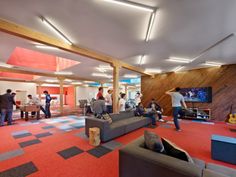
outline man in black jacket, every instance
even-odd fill
[[[162,114],[163,110],[160,105],[156,102],[154,98],[153,97],[151,101],[148,105],[148,108],[152,109],[152,111],[156,112],[156,113],[158,116],[160,122],[164,122],[164,120],[162,118]]]
[[[13,106],[14,105],[16,104],[14,100],[14,96],[12,95],[11,94],[12,90],[11,89],[7,89],[6,93],[3,95],[1,95],[1,115],[0,126],[3,126],[4,124],[5,117],[7,116],[8,121],[8,125],[11,125],[12,123]]]

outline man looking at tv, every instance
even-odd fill
[[[178,87],[165,92],[167,94],[171,96],[172,104],[173,113],[175,128],[176,126],[176,131],[181,131],[180,126],[178,120],[178,116],[181,115],[182,109],[182,104],[186,110],[187,109],[186,102],[185,104],[184,98],[182,94],[180,94],[180,90],[182,90]]]

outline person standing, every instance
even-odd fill
[[[27,104],[31,105],[35,105],[40,106],[40,110],[42,110],[42,111],[45,115],[46,117],[46,112],[44,108],[43,108],[39,99],[40,98],[34,97],[31,95],[27,95],[27,96],[29,100]],[[31,112],[31,115],[32,117],[36,115],[34,114],[37,112]]]
[[[48,91],[45,90],[43,93],[45,94],[45,118],[51,118],[50,105],[51,99],[52,101],[50,94],[49,95]]]
[[[12,123],[13,106],[14,105],[16,104],[14,100],[14,96],[12,95],[11,94],[12,90],[11,89],[7,89],[5,94],[1,96],[1,117],[0,126],[4,126],[4,121],[6,116],[7,116],[8,124],[9,125],[13,124]]]
[[[105,97],[106,107],[108,113],[112,113],[112,90],[110,89],[109,88]]]
[[[125,111],[126,98],[126,94],[124,92],[123,94],[122,92],[121,97],[119,101],[119,110],[120,112]]]
[[[173,113],[174,121],[175,126],[177,131],[181,131],[181,130],[178,120],[178,116],[181,115],[182,111],[182,104],[186,110],[187,109],[186,102],[185,104],[184,98],[182,94],[180,94],[180,90],[182,90],[178,87],[165,92],[167,94],[171,96],[172,104]]]
[[[97,101],[100,97],[103,97],[103,87],[99,87],[98,92],[96,96]]]

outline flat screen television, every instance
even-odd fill
[[[211,103],[212,101],[212,87],[200,87],[196,88],[181,88],[180,93],[183,95],[186,102],[194,102],[207,103]]]

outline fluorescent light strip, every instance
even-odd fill
[[[58,83],[58,80],[54,80],[48,79],[44,81],[49,82],[53,82]]]
[[[92,73],[92,76],[101,77],[112,78],[112,76],[104,73]]]
[[[152,29],[156,15],[156,12],[152,12],[150,18],[147,31],[145,41],[148,42],[149,40]]]
[[[0,62],[0,67],[11,68],[13,68],[13,66],[2,62]]]
[[[129,78],[138,78],[138,75],[126,74],[122,77]]]
[[[140,66],[144,64],[144,59],[145,55],[141,55],[140,57],[139,64]]]
[[[73,72],[68,72],[70,71],[66,72],[68,71],[56,71],[58,72],[54,72],[54,74],[61,75],[73,75]]]
[[[154,12],[154,8],[149,6],[144,5],[142,4],[129,1],[112,0],[103,0],[105,1],[116,4],[125,6],[135,8],[141,10],[150,12]]]
[[[175,68],[174,67],[173,72],[177,72],[183,69],[185,66],[179,66]]]
[[[114,68],[109,65],[99,65],[99,69],[100,68],[107,70],[114,70],[112,69]]]
[[[45,49],[51,49],[55,50],[59,48],[50,46],[43,45],[35,45],[36,48]]]
[[[67,44],[72,45],[72,42],[59,30],[49,21],[43,17],[40,17],[43,23],[45,24],[52,30],[62,39],[67,43]]]
[[[153,73],[153,74],[157,73],[161,73],[163,71],[159,69],[146,68],[148,69],[145,69],[145,72],[149,73]]]
[[[83,83],[81,82],[73,82],[70,84],[77,85],[81,85]]]
[[[224,64],[222,63],[215,62],[205,61],[207,62],[203,63],[203,65],[212,66],[218,66],[218,67]]]
[[[169,57],[171,58],[167,59],[167,61],[175,62],[184,63],[190,63],[193,61],[190,59],[181,58]]]

